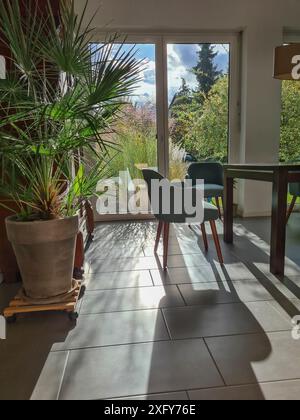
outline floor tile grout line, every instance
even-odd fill
[[[273,380],[265,381],[261,381],[242,383],[234,384],[230,384],[223,386],[212,387],[206,388],[188,389],[187,392],[209,390],[218,390],[232,388],[236,388],[247,387],[255,385],[259,386],[260,385],[275,384],[289,382],[300,382],[300,377],[298,378],[292,378]]]
[[[180,289],[179,285],[176,285],[176,287],[186,307],[187,307],[189,306],[185,298],[184,297],[184,296]]]
[[[51,350],[50,353],[62,353],[67,351],[70,352],[75,352],[88,350],[92,350],[112,348],[119,347],[134,346],[150,344],[164,343],[168,343],[174,340],[172,340],[168,338],[166,339],[161,339],[146,341],[142,341],[123,343],[113,344],[109,344],[98,346],[96,345],[88,347],[77,347],[66,349]],[[175,340],[178,341],[185,341],[183,340]]]
[[[135,289],[146,288],[150,289],[154,287],[157,287],[157,285],[152,284],[148,284],[150,285],[136,286],[118,287],[111,288],[97,289],[92,289],[86,288],[86,292],[90,293],[99,292],[111,291],[118,290],[128,290]],[[152,282],[153,284],[153,281]]]
[[[120,310],[116,310],[102,311],[90,313],[81,313],[81,315],[98,315],[112,313],[119,313],[135,311],[134,312],[140,311],[153,310],[165,309],[163,310],[173,310],[178,309],[183,310],[201,308],[212,308],[218,306],[228,306],[230,305],[235,306],[254,303],[261,303],[261,304],[265,303],[269,304],[272,302],[279,303],[274,299],[270,299],[272,300],[244,301],[222,302],[218,303],[204,304],[190,305],[186,305],[185,300],[184,301],[184,305],[173,305],[157,307],[157,306],[153,307],[141,308],[131,308]],[[82,300],[87,297],[86,293]],[[279,312],[282,318],[284,316]],[[275,311],[276,308],[272,306]],[[147,289],[151,289],[148,286]],[[82,309],[83,304],[80,308]],[[136,288],[139,289],[141,288]],[[90,292],[93,293],[95,292]]]
[[[148,270],[151,278],[152,283],[154,287],[156,286],[154,280],[153,275],[151,271],[152,270]]]
[[[109,348],[129,346],[134,346],[148,344],[167,343],[171,341],[174,343],[179,342],[187,341],[208,340],[224,338],[232,338],[244,336],[249,336],[273,334],[286,333],[291,331],[289,330],[278,330],[276,331],[257,332],[235,333],[237,334],[206,336],[189,337],[179,338],[172,338],[171,332],[170,335],[171,338],[165,339],[160,339],[145,341],[127,342],[123,343],[100,345],[98,346],[96,345],[88,347],[80,347],[64,349],[52,350],[51,349],[50,353],[58,353],[78,351],[93,350],[105,348]]]
[[[56,400],[58,401],[60,397],[64,380],[67,367],[67,366],[69,359],[71,351],[72,350],[68,350],[65,361],[63,370],[61,379],[58,390]]]
[[[208,352],[218,372],[225,386],[227,385],[224,377],[221,371],[221,370],[218,365],[207,343],[205,338],[203,338],[203,341]]]
[[[138,308],[131,309],[117,310],[113,311],[115,310],[105,312],[85,313],[81,313],[80,316],[89,316],[107,314],[114,314],[131,312],[154,311],[158,311],[162,309],[169,309],[173,308],[176,309],[183,308],[187,308],[184,306],[173,306],[171,307],[158,307]]]
[[[165,325],[169,336],[169,338],[172,342],[173,341],[172,334],[171,336],[171,331],[168,324],[166,319],[165,316],[163,309],[160,309],[164,322]]]
[[[150,396],[148,397],[154,396],[170,394],[184,393],[187,394],[187,391],[184,389],[180,389],[176,390],[169,390],[161,392],[153,392],[146,394],[141,394],[116,396],[115,396],[104,398],[110,400],[116,399],[120,399],[129,397],[130,398],[135,397]],[[186,395],[187,397],[189,396],[187,395]],[[210,389],[209,387],[208,389]]]

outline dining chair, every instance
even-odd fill
[[[289,192],[291,196],[292,194],[292,201],[289,207],[287,215],[287,224],[289,220],[296,204],[297,198],[299,198],[300,196],[300,183],[290,183],[289,186]]]
[[[167,270],[169,239],[169,229],[171,223],[186,223],[190,216],[183,211],[181,214],[175,214],[174,209],[174,198],[175,196],[171,187],[170,200],[170,211],[166,215],[162,210],[162,195],[158,196],[159,212],[154,213],[155,218],[159,221],[154,250],[155,254],[157,254],[157,252],[161,236],[163,233],[163,269]],[[205,222],[209,222],[210,224],[213,237],[219,261],[222,265],[224,262],[220,242],[216,226],[216,220],[218,220],[219,215],[218,210],[215,206],[203,200],[204,212],[204,219],[201,225],[201,229],[205,250],[208,251],[208,242],[205,224]],[[147,185],[149,198],[151,206],[153,202],[151,194],[151,186],[153,180],[161,180],[166,179],[160,174],[154,170],[144,169],[142,171],[144,179]],[[170,183],[173,188],[180,188],[182,191],[182,199],[184,199],[184,194],[185,182],[179,183]],[[181,208],[184,208],[183,204]]]
[[[223,207],[224,182],[223,173],[223,167],[221,163],[217,162],[199,162],[197,163],[193,163],[189,166],[186,178],[196,182],[196,180],[204,180],[204,198],[214,198],[217,206],[219,217],[222,221],[221,205]]]

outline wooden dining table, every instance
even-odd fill
[[[272,207],[270,251],[270,270],[273,275],[284,275],[285,269],[286,235],[287,205],[288,183],[300,183],[300,164],[228,164],[224,166],[224,241],[227,243],[233,243],[233,207],[234,179],[239,179],[269,182],[273,184],[272,201]]]

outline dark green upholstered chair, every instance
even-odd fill
[[[164,214],[161,210],[162,207],[161,202],[161,197],[158,198],[160,212],[154,214],[155,218],[159,221],[154,251],[157,253],[157,251],[162,233],[163,233],[163,270],[167,269],[169,235],[169,228],[171,223],[185,223],[190,216],[184,213],[180,214],[174,214],[174,196],[171,189],[170,200],[171,200],[170,207],[170,213]],[[218,258],[221,264],[223,264],[223,257],[215,221],[218,220],[219,214],[217,208],[211,204],[204,201],[203,203],[204,209],[204,220],[201,225],[201,229],[206,252],[208,249],[208,241],[205,226],[205,222],[209,222],[210,224],[217,252]],[[151,190],[151,184],[152,180],[164,180],[163,176],[157,172],[149,169],[143,169],[142,172],[147,185],[150,203],[152,203]],[[184,182],[180,183],[172,184],[176,188],[180,188],[183,193],[185,187]],[[184,197],[184,194],[181,195]]]
[[[297,198],[299,198],[300,196],[300,183],[292,183],[290,184],[289,185],[289,192],[292,196],[292,201],[289,208],[287,216],[287,222],[288,222],[293,211],[296,203]]]
[[[224,181],[223,175],[224,173],[222,164],[218,162],[201,162],[197,163],[193,163],[189,166],[188,171],[186,178],[193,180],[204,180],[204,198],[215,198],[219,214],[219,218],[222,219],[221,208],[221,204],[223,208]]]

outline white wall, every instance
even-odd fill
[[[89,10],[93,11],[100,6],[95,22],[96,26],[102,29],[144,32],[172,32],[231,31],[239,31],[243,32],[241,61],[242,65],[242,84],[241,91],[242,99],[240,148],[237,155],[240,162],[276,162],[278,158],[278,153],[280,130],[280,82],[272,79],[273,65],[273,55],[274,47],[283,43],[283,28],[294,29],[300,29],[300,0],[100,0],[89,0]],[[260,215],[268,214],[270,210],[271,187],[262,183],[245,182],[241,184],[239,195],[239,203],[245,216]],[[77,0],[77,7],[81,8],[85,0]]]

